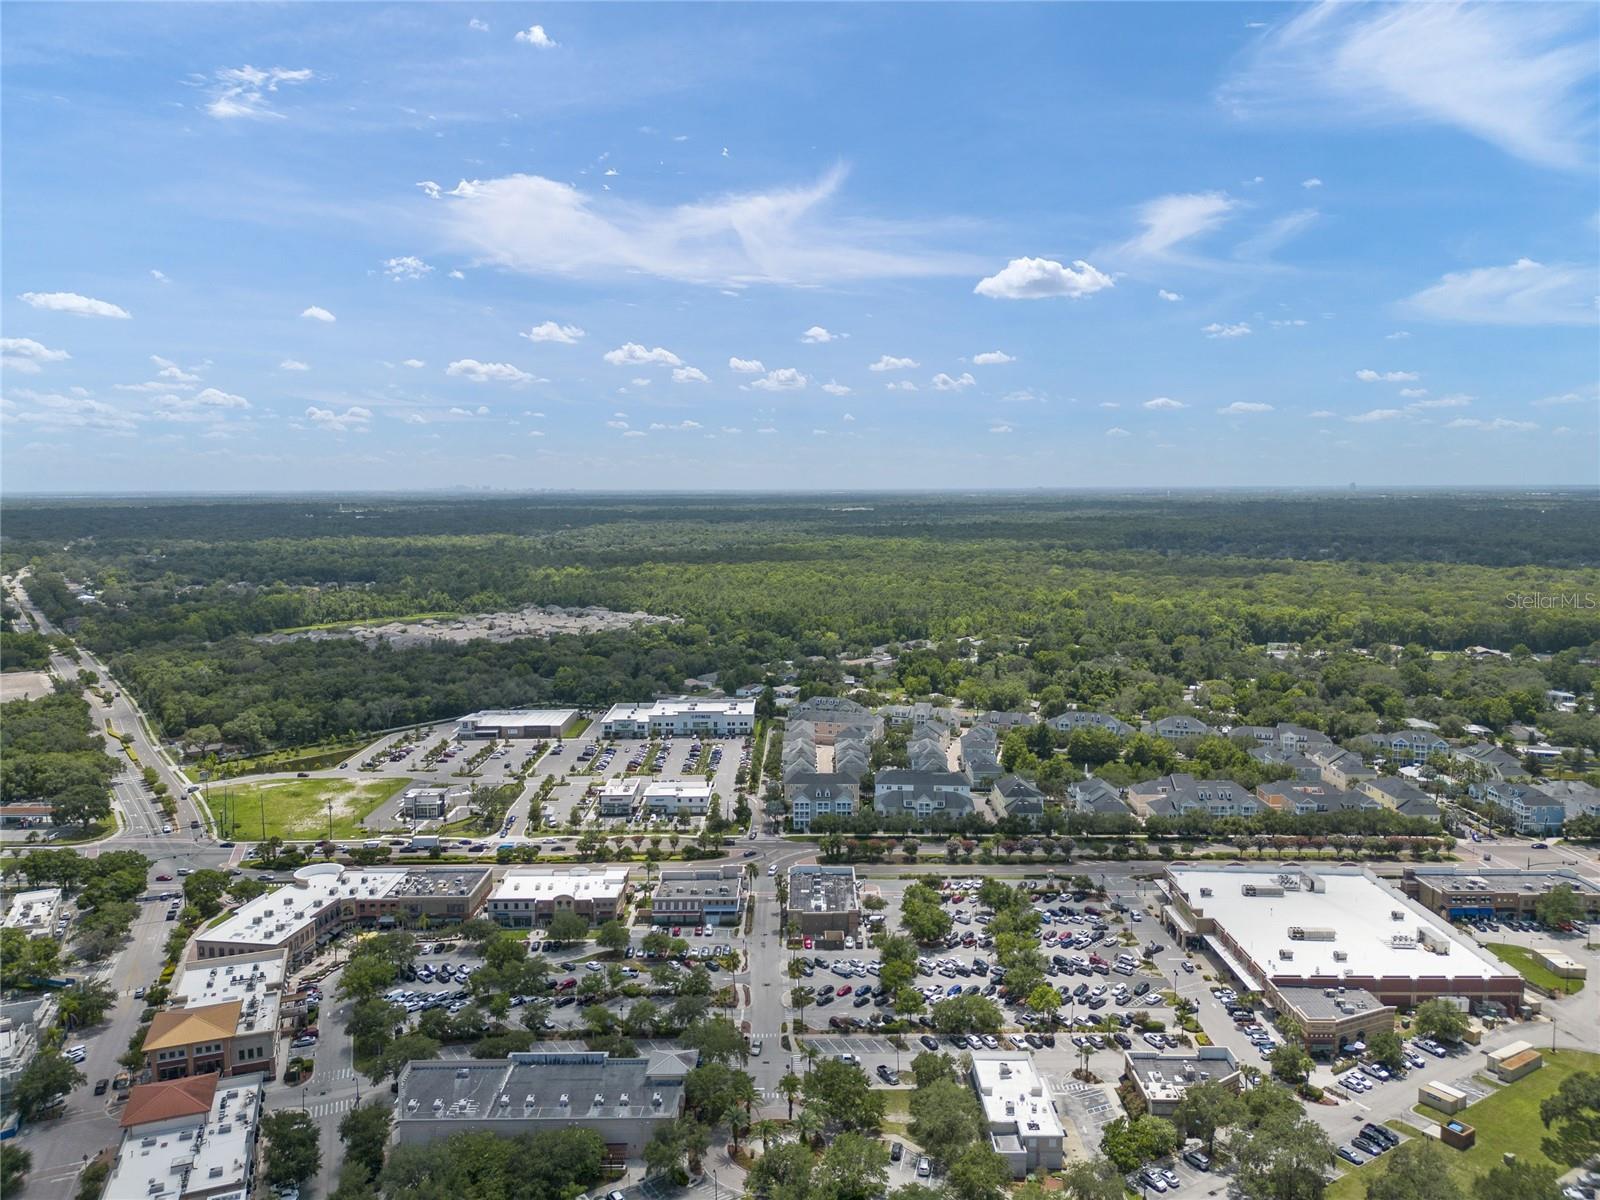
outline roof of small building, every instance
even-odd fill
[[[173,1080],[137,1085],[132,1088],[120,1119],[120,1126],[124,1128],[182,1117],[204,1115],[210,1111],[219,1079],[215,1073],[205,1073]]]

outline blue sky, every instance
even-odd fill
[[[1593,6],[959,5],[527,5],[464,3],[420,5],[7,5],[1,42],[4,382],[0,453],[6,491],[467,487],[766,488],[1594,483],[1599,475],[1596,307],[1600,205],[1595,149],[1600,10]]]

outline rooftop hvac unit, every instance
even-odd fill
[[[1401,910],[1391,910],[1390,916],[1392,921],[1403,921],[1406,914]]]
[[[1289,961],[1293,960],[1294,954],[1293,950],[1289,948],[1280,948],[1278,952],[1278,959],[1285,961]]]
[[[626,1093],[622,1093],[619,1097],[618,1106],[627,1107],[630,1099]]]
[[[1334,950],[1332,955],[1335,962],[1340,962],[1347,961],[1348,957],[1348,952],[1341,950]]]
[[[525,1108],[531,1108],[535,1107],[535,1094],[530,1092],[525,1095],[523,1103]]]
[[[509,1093],[502,1093],[499,1099],[499,1105],[503,1107],[509,1106],[511,1102],[511,1098]]]
[[[1212,896],[1213,892],[1211,888],[1207,887],[1201,887],[1199,890],[1199,895],[1203,898]]]
[[[604,1096],[600,1093],[595,1093],[593,1100],[593,1107],[600,1107],[604,1106]]]
[[[469,1068],[461,1067],[456,1070],[455,1075],[456,1078],[467,1078],[470,1074]]]
[[[663,1097],[658,1091],[652,1095],[652,1107],[659,1109],[659,1108],[663,1107]]]
[[[444,1101],[440,1098],[435,1098],[432,1102],[432,1108],[435,1113],[439,1113],[443,1111],[444,1107]]]
[[[568,1107],[569,1103],[569,1095],[565,1093],[560,1095],[558,1105],[563,1108]]]
[[[406,1103],[406,1110],[408,1114],[415,1113],[419,1107],[419,1101],[415,1098],[409,1098]]]

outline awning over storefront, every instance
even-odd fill
[[[1208,935],[1204,939],[1208,948],[1220,958],[1226,967],[1251,991],[1259,992],[1264,991],[1264,983],[1235,956],[1216,935]]]

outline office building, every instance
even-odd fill
[[[703,699],[677,697],[648,702],[616,704],[600,719],[602,737],[609,739],[636,739],[697,734],[714,737],[748,737],[754,730],[756,701],[752,699]]]
[[[657,885],[651,897],[653,922],[657,924],[682,925],[712,924],[735,925],[741,919],[745,897],[745,874],[742,864],[732,863],[719,867],[666,868],[660,871]]]
[[[1240,1090],[1241,1078],[1237,1063],[1231,1051],[1222,1046],[1205,1046],[1190,1050],[1129,1050],[1124,1053],[1124,1077],[1143,1100],[1147,1113],[1169,1119],[1188,1088],[1200,1082],[1218,1082],[1236,1092]]]
[[[602,866],[544,867],[517,867],[507,871],[488,898],[485,916],[508,928],[531,928],[544,926],[559,912],[572,912],[595,925],[617,918],[622,912],[629,881],[629,867],[617,865]]]
[[[524,709],[520,710],[483,711],[460,718],[457,722],[457,735],[461,737],[516,740],[534,739],[551,740],[570,736],[579,725],[580,715],[577,709]]]
[[[258,1080],[221,1080],[213,1073],[175,1080],[134,1086],[121,1115],[122,1138],[103,1192],[104,1200],[248,1200],[254,1191],[256,1146],[264,1085]]]
[[[982,1108],[993,1149],[1007,1162],[1014,1178],[1022,1178],[1030,1173],[1059,1170],[1064,1162],[1063,1129],[1049,1090],[1036,1070],[1031,1056],[1024,1054],[974,1054],[969,1078]]]
[[[791,867],[788,877],[787,914],[790,924],[797,924],[802,934],[838,943],[847,935],[853,936],[860,932],[861,911],[857,882],[853,866],[840,866],[808,864]]]

